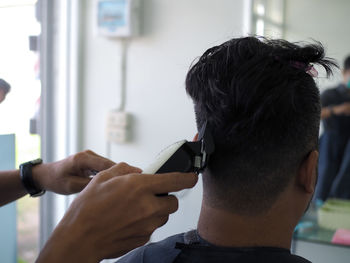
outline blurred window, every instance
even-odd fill
[[[30,127],[34,133],[36,124],[35,117],[38,113],[40,102],[41,86],[39,77],[39,57],[35,46],[36,42],[36,38],[40,33],[40,26],[35,17],[35,5],[36,1],[30,0],[0,0],[0,32],[1,36],[0,51],[0,78],[4,79],[11,85],[11,89],[6,98],[0,105],[0,134],[15,133],[16,137],[16,168],[21,163],[40,157],[40,137],[35,134],[31,134]],[[17,240],[18,262],[34,262],[38,253],[39,229],[39,199],[26,196],[17,202]]]
[[[253,33],[260,36],[264,36],[274,38],[283,38],[284,32],[284,16],[285,0],[253,0]]]

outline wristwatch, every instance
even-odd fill
[[[36,165],[38,165],[42,163],[42,159],[38,159],[24,163],[20,165],[20,175],[22,183],[24,187],[30,195],[32,197],[37,197],[43,195],[45,192],[45,190],[38,188],[34,181],[32,174],[32,168]]]

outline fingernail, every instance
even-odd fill
[[[140,168],[136,167],[131,167],[136,170],[135,171],[135,172],[140,173],[142,173],[142,170]]]

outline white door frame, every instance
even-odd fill
[[[81,81],[82,37],[84,29],[80,27],[81,23],[83,1],[79,0],[38,0],[38,13],[42,28],[40,40],[40,71],[42,87],[41,102],[41,128],[40,132],[41,138],[41,152],[44,162],[51,162],[56,161],[80,150],[82,142],[81,141],[80,130],[82,117],[80,96],[82,83]],[[48,192],[41,198],[40,207],[40,248],[42,248],[66,210],[72,198],[73,197],[64,197]]]

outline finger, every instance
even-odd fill
[[[122,162],[115,165],[109,169],[104,171],[97,175],[97,177],[99,177],[103,179],[104,180],[108,180],[114,177],[121,176],[128,174],[141,173],[142,171],[142,170],[136,167],[131,166],[126,163]]]
[[[90,150],[86,150],[85,152],[92,155],[99,156],[101,155],[96,154],[94,151]]]
[[[147,175],[148,174],[143,175],[144,179],[145,188],[155,194],[159,194],[179,191],[187,188],[191,188],[195,186],[198,180],[198,176],[193,173],[167,173],[163,174],[159,174]]]
[[[178,210],[178,199],[173,195],[169,195],[167,196],[155,197],[155,202],[158,211],[156,213],[161,216],[172,214]]]
[[[78,158],[78,163],[80,170],[85,170],[98,171],[96,172],[102,171],[108,169],[114,165],[116,164],[112,161],[108,159],[91,152],[92,151],[85,151],[85,152],[77,154]]]
[[[140,168],[132,166],[124,162],[121,162],[108,169],[109,172],[115,176],[120,176],[133,173],[141,173],[142,171]]]
[[[69,194],[77,193],[83,190],[91,180],[90,178],[74,176],[72,176],[66,179],[67,180],[66,193]]]
[[[150,218],[141,220],[137,223],[132,225],[132,229],[126,233],[124,233],[124,236],[121,237],[119,234],[119,238],[127,238],[131,236],[134,237],[150,237],[152,234],[156,229],[161,227],[166,224],[169,218],[169,215],[165,215],[161,216],[154,216]],[[125,234],[129,235],[125,236]]]
[[[163,226],[167,223],[169,219],[169,215],[165,215],[165,216],[160,217],[160,222],[158,228]]]

